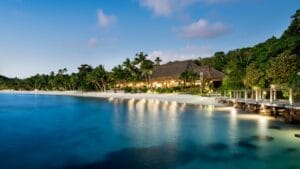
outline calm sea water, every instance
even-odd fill
[[[0,94],[0,169],[145,169],[252,169],[300,169],[300,140],[294,137],[294,133],[300,133],[300,126],[291,126],[255,115],[240,113],[233,109],[214,108],[210,106],[193,106],[171,102],[160,102],[153,100],[116,100],[53,96],[31,95]]]

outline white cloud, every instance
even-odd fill
[[[183,10],[188,7],[197,3],[206,4],[213,4],[224,3],[233,1],[235,0],[138,0],[140,5],[143,7],[145,7],[152,11],[155,15],[160,16],[169,16],[174,13],[174,12]]]
[[[230,2],[235,0],[201,0],[204,2],[208,4],[212,4],[221,3],[225,3]]]
[[[93,37],[89,39],[87,43],[87,46],[91,48],[99,46],[98,45],[98,40],[94,37]]]
[[[157,57],[161,58],[162,62],[165,63],[169,61],[179,60],[196,59],[200,57],[205,57],[212,56],[214,52],[210,46],[201,46],[191,45],[187,45],[187,46],[181,49],[174,51],[176,50],[156,50],[152,51],[149,55],[149,58],[153,60]]]
[[[190,24],[186,26],[185,26],[179,30],[179,36],[185,38],[193,39],[200,38],[214,38],[223,35],[229,31],[229,29],[221,22],[209,23],[207,20],[203,19],[199,19],[199,20]]]
[[[99,9],[97,13],[98,22],[98,26],[106,28],[104,27],[108,27],[115,23],[117,21],[117,17],[113,15],[109,15],[105,14],[103,10],[101,9]]]
[[[139,0],[140,5],[149,9],[154,12],[155,15],[160,16],[170,16],[175,11],[180,10],[200,0]]]

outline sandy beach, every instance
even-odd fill
[[[193,95],[185,94],[164,94],[142,93],[135,93],[135,94],[119,92],[118,93],[110,92],[91,92],[69,91],[24,91],[6,90],[2,90],[0,93],[13,94],[31,94],[48,95],[67,96],[86,97],[103,98],[107,98],[114,99],[112,98],[129,99],[144,99],[149,100],[170,101],[174,101],[179,103],[194,104],[201,105],[205,105],[222,106],[222,104],[218,103],[215,97],[205,97]]]

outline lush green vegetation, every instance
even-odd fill
[[[67,68],[59,69],[56,73],[52,72],[49,74],[38,74],[34,76],[24,79],[12,79],[0,76],[0,89],[6,89],[29,90],[70,90],[93,91],[103,91],[109,88],[115,88],[115,85],[122,82],[126,82],[149,81],[150,76],[152,72],[154,66],[154,62],[147,59],[147,55],[142,52],[137,54],[133,61],[127,58],[122,64],[117,66],[113,68],[111,72],[106,71],[103,65],[100,65],[94,68],[90,65],[84,64],[78,67],[78,73],[67,74]],[[156,63],[161,62],[160,58],[156,58]]]
[[[210,65],[226,74],[221,89],[225,90],[232,89],[252,88],[253,87],[268,88],[271,84],[275,84],[295,88],[299,88],[300,84],[299,76],[300,68],[300,10],[297,10],[293,17],[290,25],[280,38],[272,37],[264,42],[256,45],[252,47],[237,49],[227,52],[217,52],[211,57],[194,60],[199,65]],[[128,82],[136,82],[140,81],[149,82],[150,76],[155,65],[160,65],[161,59],[157,58],[153,61],[147,59],[147,53],[139,52],[132,61],[128,58],[121,64],[115,67],[109,72],[101,65],[94,67],[84,64],[79,67],[77,73],[67,74],[67,68],[58,70],[56,73],[52,72],[49,74],[40,74],[24,79],[12,79],[0,76],[0,89],[41,90],[71,90],[94,91],[103,91],[109,88],[114,89],[117,84]],[[200,77],[192,72],[185,72],[179,77],[185,82],[193,83]],[[126,88],[125,91],[132,92],[144,92],[148,90],[144,87],[138,89]],[[168,89],[158,89],[158,92],[163,92],[182,91],[182,85],[180,88]],[[189,87],[188,91],[195,93],[194,88]],[[202,89],[197,88],[198,92]]]
[[[299,88],[300,86],[299,76],[300,68],[300,10],[297,10],[295,14],[291,17],[292,21],[290,25],[280,38],[273,37],[265,41],[250,48],[245,48],[233,50],[226,53],[220,52],[215,53],[214,56],[197,60],[196,63],[200,65],[210,65],[226,74],[226,77],[223,82],[222,89],[238,89],[255,87],[268,88],[271,84],[275,84],[288,87]]]

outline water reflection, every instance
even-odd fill
[[[214,137],[214,128],[215,130],[213,123],[213,106],[208,106],[200,105],[199,108],[199,112],[202,113],[204,112],[205,121],[201,121],[205,124],[201,127],[206,127],[203,130],[203,134],[202,139],[206,140],[206,142],[213,142],[215,138]],[[201,118],[203,118],[202,116]]]
[[[170,114],[177,115],[178,111],[177,107],[178,105],[176,101],[172,101],[168,108],[168,111]]]
[[[128,112],[133,112],[134,110],[134,108],[135,104],[134,106],[135,100],[136,99],[130,99],[128,102],[128,107],[127,105],[128,109]]]
[[[180,112],[184,112],[186,107],[186,103],[181,103],[183,104],[180,104],[179,108]]]
[[[265,135],[267,134],[268,124],[269,123],[268,119],[264,116],[259,116],[258,121],[258,133],[261,135]]]
[[[147,109],[149,112],[157,115],[159,112],[159,106],[160,102],[157,100],[148,100],[147,105]]]
[[[230,115],[229,119],[230,123],[229,135],[231,144],[234,144],[236,140],[237,136],[237,111],[235,108],[232,108],[230,111]]]
[[[142,144],[146,142],[150,142],[152,138],[153,143],[157,139],[157,135],[164,135],[168,138],[173,140],[177,138],[178,134],[178,127],[180,126],[179,121],[179,117],[180,113],[185,111],[186,104],[180,104],[174,101],[170,102],[166,101],[162,102],[157,100],[151,100],[141,99],[139,100],[131,99],[127,101],[127,106],[128,130],[131,134],[133,139],[136,144]],[[161,121],[166,121],[162,125]]]
[[[45,169],[62,168],[74,169],[125,168],[135,169],[152,168],[160,169],[187,168],[226,168],[230,169],[249,168],[264,169],[268,168],[277,169],[299,168],[299,161],[300,151],[299,139],[294,137],[294,133],[299,133],[299,127],[291,130],[290,126],[280,123],[274,123],[267,118],[257,115],[240,113],[232,109],[223,109],[194,105],[187,105],[174,102],[161,102],[154,100],[115,100],[81,98],[63,97],[59,100],[41,96],[38,100],[44,102],[37,109],[35,103],[31,103],[32,97],[26,96],[18,106],[17,98],[7,99],[0,99],[0,131],[0,147],[0,169],[24,168],[37,169],[41,168]],[[267,128],[271,124],[280,127]],[[235,141],[234,148],[230,145]],[[227,131],[232,132],[231,137]],[[196,162],[194,166],[189,164]],[[13,109],[8,107],[14,105]]]
[[[143,115],[145,113],[146,101],[145,99],[142,99],[138,101],[137,102],[135,106],[136,106],[136,109],[138,113]]]
[[[168,101],[164,101],[162,106],[162,110],[164,111],[168,111],[167,108],[168,110],[168,106],[169,102]]]
[[[109,97],[108,99],[110,102],[115,100],[114,99],[113,97]]]

